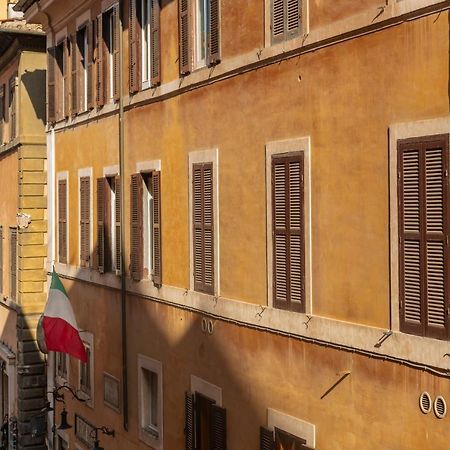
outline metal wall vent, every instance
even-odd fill
[[[421,410],[424,414],[428,414],[432,409],[432,400],[428,392],[424,392],[420,395],[419,400],[419,405]]]
[[[446,416],[447,410],[447,408],[445,400],[442,396],[437,396],[434,402],[434,410],[436,417],[442,419]]]

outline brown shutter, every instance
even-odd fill
[[[97,249],[98,265],[98,269],[100,273],[105,273],[105,203],[106,187],[107,180],[104,178],[98,178],[97,181]]]
[[[79,56],[79,51],[77,39],[78,33],[71,36],[71,42],[71,113],[74,117],[78,112],[78,104],[79,106],[78,97],[78,88]]]
[[[97,16],[96,29],[97,33],[96,40],[96,102],[98,107],[102,107],[105,103],[105,97],[104,74],[105,69],[104,66],[104,50],[103,27],[103,17],[101,14]]]
[[[203,163],[201,164],[194,164],[193,169],[193,226],[194,234],[193,238],[194,260],[194,289],[205,293],[214,294],[214,210],[213,199],[214,195],[213,188],[213,167],[212,163]]]
[[[52,123],[56,121],[55,87],[56,65],[55,59],[56,57],[56,47],[50,47],[47,52],[47,59],[48,63],[47,68],[47,122]]]
[[[188,75],[191,71],[191,40],[190,36],[191,30],[191,21],[190,17],[191,9],[191,4],[190,0],[179,0],[179,31],[180,35],[179,40],[179,54],[180,74],[183,76]]]
[[[67,180],[58,180],[58,259],[60,263],[67,263]]]
[[[80,266],[89,267],[90,263],[90,177],[82,177],[80,180]]]
[[[4,132],[5,112],[5,85],[3,84],[1,85],[0,86],[0,144],[1,146],[4,142]]]
[[[448,282],[448,160],[448,135],[445,135],[399,142],[398,159],[399,243],[399,284],[401,331],[443,339],[448,338]]]
[[[211,450],[227,450],[226,420],[226,410],[214,404],[211,407],[211,413],[210,436],[210,446]]]
[[[297,155],[286,157],[273,157],[272,162],[272,180],[273,224],[273,278],[274,306],[280,308],[303,312],[305,307],[304,294],[304,201],[303,184],[303,152]]]
[[[87,38],[88,45],[86,58],[87,70],[87,90],[86,94],[87,98],[86,100],[88,109],[93,109],[94,105],[93,88],[93,83],[94,53],[94,22],[91,20],[86,29],[86,31],[88,34],[88,40]]]
[[[17,286],[17,228],[10,228],[10,297],[14,300],[16,300]]]
[[[9,114],[10,130],[10,135],[9,137],[10,141],[16,137],[17,127],[16,106],[17,102],[16,95],[16,80],[17,74],[11,77],[9,83],[9,98],[10,110]]]
[[[295,37],[299,35],[301,30],[301,0],[286,0],[286,39],[290,39]]]
[[[283,42],[285,38],[285,32],[286,10],[286,0],[273,0],[271,5],[272,9],[271,14],[271,24],[272,44]]]
[[[120,176],[116,176],[115,179],[115,266],[116,274],[120,274],[121,270],[121,193]]]
[[[129,0],[129,47],[129,85],[130,93],[138,92],[140,88],[141,74],[141,26],[138,10],[140,9],[136,2],[139,0]]]
[[[260,427],[260,450],[274,450],[274,442],[273,431],[270,430],[264,427]]]
[[[3,276],[3,237],[4,239],[3,232],[3,226],[0,226],[0,293],[2,294],[6,294],[4,293]]]
[[[151,0],[151,20],[150,18],[151,36],[150,40],[151,42],[151,86],[155,87],[159,85],[161,81],[161,64],[160,59],[161,59],[160,36],[160,0]]]
[[[219,5],[220,0],[209,0],[209,28],[207,38],[207,60],[206,62],[209,67],[220,63],[220,3]]]
[[[63,85],[64,97],[63,114],[65,118],[69,117],[70,113],[70,95],[69,74],[70,74],[69,63],[70,60],[69,55],[70,42],[69,38],[66,38],[63,43]]]
[[[120,81],[120,57],[119,48],[120,44],[119,40],[120,26],[120,14],[119,5],[113,7],[112,12],[112,28],[113,26],[112,35],[113,39],[112,46],[113,68],[113,97],[115,101],[119,100],[121,90]]]
[[[131,175],[131,253],[130,257],[131,265],[131,276],[133,280],[138,281],[142,280],[144,271],[143,264],[143,182],[141,174],[139,173]]]
[[[152,183],[153,205],[153,254],[154,258],[153,265],[153,283],[157,286],[161,286],[162,282],[162,265],[161,242],[161,179],[160,172],[156,171],[152,173]]]
[[[191,392],[186,392],[185,395],[185,450],[195,450],[194,427],[194,396]]]

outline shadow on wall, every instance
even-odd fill
[[[26,71],[22,74],[21,79],[31,101],[36,116],[42,123],[45,127],[46,119],[46,70],[42,69],[37,69],[33,71]]]

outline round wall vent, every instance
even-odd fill
[[[432,409],[432,400],[428,392],[424,392],[420,395],[419,400],[419,405],[421,410],[424,414],[428,414]]]
[[[445,400],[442,396],[437,396],[434,402],[434,410],[435,414],[438,418],[442,419],[446,416],[447,410],[447,408]]]

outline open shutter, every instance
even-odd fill
[[[63,93],[64,97],[63,114],[65,118],[68,118],[70,114],[70,87],[69,83],[70,69],[69,65],[70,57],[70,52],[71,50],[73,53],[73,48],[70,50],[70,44],[71,42],[68,37],[64,40],[63,47]]]
[[[77,39],[77,35],[75,33],[71,38],[71,112],[74,117],[78,112],[78,74],[79,66],[78,62],[79,60],[79,51]]]
[[[194,396],[191,392],[186,392],[185,395],[185,450],[195,450],[194,427]]]
[[[290,39],[300,35],[301,27],[301,0],[286,0],[286,39]]]
[[[113,63],[113,97],[115,101],[119,100],[121,90],[120,81],[120,57],[119,48],[120,44],[119,40],[120,26],[120,14],[119,5],[115,5],[112,10],[112,28],[113,26],[112,34],[113,40],[112,45],[113,47],[112,51]]]
[[[94,105],[93,86],[94,50],[94,22],[91,20],[87,27],[86,31],[88,34],[87,43],[88,41],[87,48],[87,90],[86,94],[87,98],[86,100],[88,109],[93,109]]]
[[[210,436],[210,446],[211,450],[227,450],[226,420],[226,409],[220,407],[214,404],[211,407],[211,413]]]
[[[180,35],[179,40],[179,54],[180,74],[183,76],[188,75],[191,71],[191,45],[190,32],[191,28],[190,23],[190,11],[191,9],[190,4],[190,0],[179,0],[179,31]]]
[[[10,228],[10,295],[13,300],[16,300],[17,286],[17,228]]]
[[[55,88],[55,73],[56,66],[55,62],[56,48],[52,47],[47,49],[47,120],[50,124],[56,121]]]
[[[67,180],[62,179],[58,181],[58,259],[60,263],[67,264]]]
[[[100,273],[105,273],[105,205],[106,185],[107,181],[106,178],[98,178],[97,181],[97,247],[98,269]]]
[[[141,174],[139,173],[131,175],[131,253],[130,257],[131,265],[131,276],[133,280],[138,281],[142,280],[143,276],[143,194],[143,182]]]
[[[139,92],[141,76],[140,70],[141,66],[140,62],[141,60],[141,24],[138,17],[138,11],[137,0],[129,0],[129,73],[129,87],[130,93]]]
[[[154,257],[153,266],[153,283],[157,286],[161,286],[162,282],[162,266],[161,243],[161,179],[160,172],[156,171],[152,173],[152,183],[153,205],[153,259]]]
[[[102,107],[105,103],[105,99],[104,72],[104,51],[103,28],[103,17],[101,14],[97,16],[96,27],[96,93],[96,102],[98,107]]]
[[[260,450],[274,450],[274,440],[273,431],[270,430],[264,427],[260,427]]]
[[[115,179],[115,266],[116,274],[121,274],[121,193],[120,176],[116,176]]]
[[[17,117],[16,111],[17,97],[16,93],[17,73],[10,78],[9,85],[9,95],[10,111],[9,115],[10,129],[10,137],[9,135],[10,140],[16,138],[17,130]]]
[[[210,66],[217,65],[220,61],[220,0],[209,0],[209,28],[207,36],[207,65]]]
[[[150,30],[151,36],[150,40],[151,42],[151,84],[153,87],[159,85],[161,81],[161,66],[160,61],[161,57],[160,38],[160,0],[151,0],[151,17],[150,22],[151,32]]]

